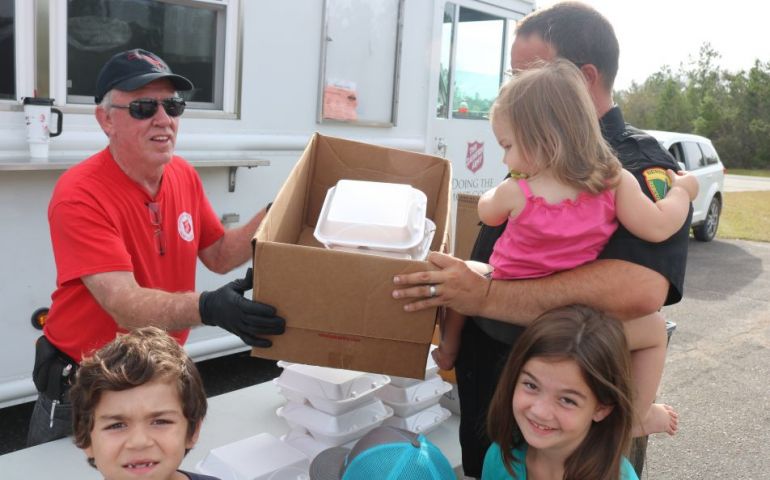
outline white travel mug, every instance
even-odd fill
[[[30,156],[33,161],[48,158],[49,137],[54,137],[60,135],[62,131],[63,116],[61,111],[57,108],[53,108],[54,100],[49,98],[37,97],[25,97],[23,100],[27,130],[27,138],[30,149]],[[52,114],[57,114],[57,127],[55,132],[51,132],[49,128],[49,121]]]

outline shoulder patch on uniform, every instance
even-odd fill
[[[656,201],[663,199],[665,197],[670,185],[670,179],[669,179],[665,169],[656,167],[646,169],[642,172],[645,182],[650,193],[655,200]]]

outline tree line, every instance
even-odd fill
[[[698,58],[680,66],[676,71],[666,66],[646,79],[642,84],[633,83],[628,89],[614,92],[614,98],[624,113],[626,121],[639,128],[699,134],[711,139],[723,162],[729,168],[770,169],[770,63],[756,60],[751,70],[732,73],[718,66],[721,55],[707,43],[700,47]]]

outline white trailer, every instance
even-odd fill
[[[36,0],[0,0],[0,273],[0,408],[35,398],[31,377],[35,340],[41,332],[30,321],[33,312],[48,307],[55,284],[55,269],[47,226],[47,206],[53,186],[64,170],[104,147],[107,141],[93,117],[93,89],[97,72],[105,60],[118,51],[139,47],[157,52],[177,72],[190,77],[196,85],[181,123],[177,151],[197,167],[214,208],[227,226],[244,221],[273,198],[313,132],[449,157],[453,163],[453,191],[479,193],[498,183],[504,174],[500,151],[486,119],[489,106],[505,76],[515,20],[533,10],[535,1],[523,0]],[[56,106],[64,113],[63,134],[51,140],[48,161],[30,161],[21,97],[54,97]],[[244,343],[220,329],[204,327],[194,329],[185,348],[198,360],[244,350]],[[197,289],[212,289],[243,273],[244,267],[222,277],[199,267]]]

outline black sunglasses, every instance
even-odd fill
[[[181,116],[185,109],[186,104],[184,99],[177,97],[171,97],[159,100],[148,98],[143,98],[132,101],[127,105],[111,105],[111,107],[124,109],[128,109],[129,113],[133,118],[141,120],[151,118],[157,113],[159,103],[161,103],[166,113],[171,117],[176,117]]]

